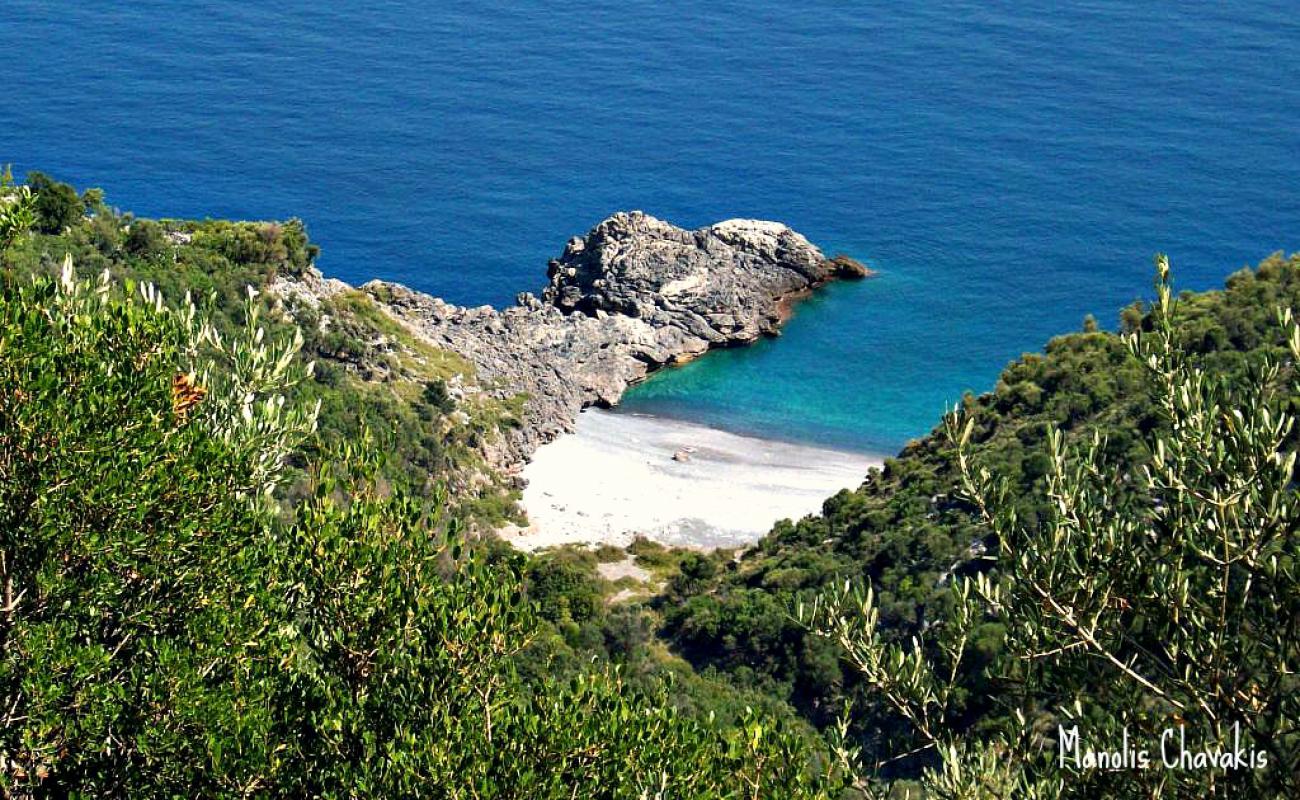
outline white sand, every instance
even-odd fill
[[[840,489],[858,487],[870,466],[880,465],[879,457],[742,436],[674,420],[589,409],[578,418],[577,431],[539,449],[523,473],[528,482],[522,498],[531,523],[528,529],[503,532],[503,536],[520,548],[530,550],[571,542],[627,544],[639,533],[664,544],[704,548],[733,547],[754,542],[769,531],[775,521],[819,512],[823,502]],[[688,462],[673,461],[673,454],[690,449]]]

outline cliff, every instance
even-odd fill
[[[612,215],[583,236],[571,239],[560,257],[549,262],[548,283],[539,295],[523,292],[511,308],[461,307],[397,284],[374,280],[361,287],[393,318],[434,347],[458,353],[474,365],[480,388],[504,399],[524,395],[520,424],[484,447],[491,463],[508,471],[520,466],[538,446],[573,428],[578,412],[588,405],[615,405],[627,388],[661,366],[686,362],[712,348],[740,345],[777,332],[791,301],[834,278],[867,276],[863,266],[843,256],[829,259],[803,236],[780,223],[735,219],[689,232],[638,211]],[[343,286],[310,270],[301,277],[281,279],[271,288],[285,298],[336,293]]]

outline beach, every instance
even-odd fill
[[[780,518],[796,519],[820,511],[823,501],[841,489],[858,487],[869,468],[882,462],[875,456],[745,436],[673,419],[589,409],[579,416],[575,431],[540,448],[522,473],[528,484],[522,495],[530,526],[505,532],[504,537],[520,549],[533,550],[568,543],[627,545],[638,534],[667,545],[708,549],[744,546],[762,538]]]

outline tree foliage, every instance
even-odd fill
[[[85,209],[81,199],[71,186],[54,180],[44,173],[38,172],[29,172],[27,178],[26,185],[34,196],[35,228],[43,233],[56,234],[75,225],[82,219]]]
[[[789,700],[805,717],[826,729],[833,729],[845,700],[855,704],[851,736],[869,766],[880,763],[887,777],[916,776],[924,765],[934,765],[933,749],[911,757],[899,757],[919,746],[908,721],[867,686],[861,672],[838,659],[829,641],[815,636],[779,610],[805,606],[848,581],[872,586],[882,640],[903,646],[951,612],[961,580],[987,569],[998,538],[973,515],[963,489],[957,450],[942,426],[868,474],[862,487],[829,498],[819,515],[780,524],[738,560],[719,560],[718,575],[688,596],[663,606],[664,634],[696,668]],[[1046,525],[1053,511],[1047,490],[1055,462],[1048,432],[1057,431],[1066,448],[1089,448],[1097,435],[1097,456],[1112,474],[1136,476],[1151,457],[1154,438],[1170,434],[1170,417],[1144,363],[1132,355],[1124,334],[1152,337],[1160,323],[1159,308],[1137,303],[1121,314],[1122,335],[1098,330],[1053,338],[1042,352],[1023,355],[1004,370],[992,392],[964,398],[960,408],[973,422],[967,447],[973,459],[1009,485],[1004,498],[1027,530]],[[1270,361],[1277,365],[1282,382],[1272,396],[1277,412],[1300,410],[1300,397],[1287,382],[1293,369],[1288,344],[1277,321],[1277,309],[1300,307],[1300,258],[1276,256],[1231,275],[1222,291],[1179,294],[1169,333],[1182,367],[1200,369],[1207,379],[1242,387],[1252,386]],[[970,636],[944,723],[956,732],[980,735],[985,725],[1010,713],[997,704],[1003,687],[989,680],[985,667],[1005,658],[1008,618],[979,616]],[[1294,450],[1300,437],[1292,430],[1284,446]],[[926,657],[943,658],[927,643]]]
[[[969,451],[977,418],[955,413],[947,427],[970,511],[997,543],[996,569],[960,580],[953,608],[906,644],[881,638],[879,610],[871,589],[838,591],[808,611],[807,619],[819,633],[838,642],[869,688],[909,722],[919,749],[936,749],[942,764],[925,775],[930,797],[1162,797],[1294,796],[1300,789],[1300,710],[1294,666],[1300,656],[1300,522],[1295,485],[1294,415],[1287,409],[1300,384],[1291,366],[1300,358],[1300,330],[1288,310],[1280,312],[1287,364],[1265,357],[1243,378],[1211,373],[1191,361],[1181,345],[1167,260],[1158,261],[1157,301],[1148,330],[1129,333],[1127,343],[1157,399],[1162,421],[1139,463],[1115,463],[1099,433],[1071,446],[1059,429],[1049,431],[1044,513],[1030,523],[1021,515],[1011,482],[998,477]],[[985,671],[1003,712],[977,736],[963,734],[956,694],[964,691],[961,670],[972,631],[988,618],[1002,620],[1007,632],[1005,657]],[[1080,729],[1086,748],[1116,750],[1131,739],[1150,752],[1150,765],[1107,770],[1089,764],[1068,741]],[[1182,763],[1185,740],[1194,752],[1249,754],[1244,762]]]
[[[26,234],[36,222],[36,200],[31,191],[30,187],[14,185],[10,168],[6,166],[0,176],[0,267],[8,267],[8,252],[18,238]]]
[[[495,480],[479,456],[480,445],[514,420],[510,408],[483,393],[467,394],[476,382],[471,365],[454,355],[425,345],[388,317],[362,292],[348,292],[315,304],[283,297],[270,290],[279,278],[304,276],[319,253],[301,221],[257,222],[150,220],[119,212],[106,204],[102,191],[89,189],[82,193],[41,173],[32,172],[25,186],[0,185],[0,251],[13,276],[58,275],[65,255],[71,253],[78,276],[96,278],[107,270],[115,280],[152,284],[166,297],[192,296],[216,333],[229,337],[245,328],[249,285],[257,291],[254,304],[268,333],[290,336],[295,327],[303,334],[303,346],[295,358],[301,367],[314,360],[314,373],[288,390],[287,397],[306,405],[321,402],[319,435],[306,440],[293,462],[298,466],[325,456],[334,446],[359,437],[364,428],[393,433],[386,439],[392,457],[383,466],[387,480],[402,475],[422,475],[422,493],[439,484],[453,487],[452,500],[472,515],[473,521],[494,524],[512,516],[514,494],[505,481]],[[286,495],[303,496],[303,473],[291,469],[279,491]],[[450,396],[453,385],[463,388],[457,399]]]
[[[570,677],[524,681],[518,668],[521,655],[542,631],[535,605],[524,596],[522,557],[504,558],[462,544],[459,525],[436,503],[382,479],[382,448],[360,439],[313,468],[306,498],[290,505],[273,495],[287,458],[312,428],[316,412],[285,397],[309,372],[295,357],[301,339],[267,336],[250,295],[243,330],[224,337],[190,303],[171,310],[151,284],[120,288],[108,278],[80,281],[68,263],[59,279],[41,276],[5,288],[0,308],[0,705],[0,793],[21,797],[239,797],[688,798],[829,797],[828,775],[799,733],[756,712],[728,725],[677,713],[667,688],[631,688],[614,669],[592,667]]]

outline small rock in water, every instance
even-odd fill
[[[679,462],[689,462],[691,459],[690,453],[686,449],[682,449],[675,452],[672,457],[673,460]]]
[[[875,276],[875,272],[857,260],[843,254],[838,254],[827,261],[835,277],[850,279],[858,279]]]

